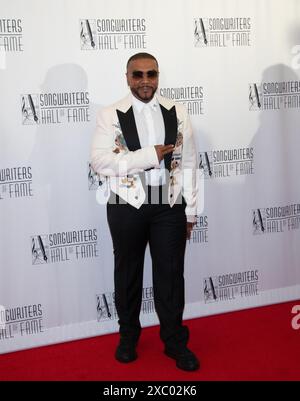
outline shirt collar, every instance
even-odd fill
[[[145,107],[150,107],[152,111],[157,111],[158,107],[158,101],[155,95],[150,102],[146,103],[143,102],[138,99],[133,95],[131,93],[132,100],[132,104],[135,109],[140,113]]]

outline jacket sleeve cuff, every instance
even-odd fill
[[[150,146],[152,147],[148,147],[148,160],[150,165],[155,168],[159,168],[160,166],[160,162],[159,162],[156,150],[154,146]]]
[[[187,222],[190,223],[196,223],[196,216],[190,215],[186,215],[187,219]]]

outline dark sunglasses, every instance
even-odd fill
[[[145,71],[145,75],[150,79],[154,79],[158,77],[158,71],[154,70],[150,70],[146,72]],[[132,72],[132,78],[138,80],[143,78],[144,76],[144,75],[143,71],[140,71],[136,70]]]

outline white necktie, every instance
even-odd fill
[[[158,144],[156,142],[156,138],[153,120],[151,113],[151,109],[149,105],[146,104],[143,109],[143,112],[145,119],[148,132],[148,142],[149,146]]]
[[[143,109],[143,113],[144,115],[148,133],[148,145],[151,146],[157,145],[157,139],[154,126],[153,118],[151,114],[151,110],[150,105],[146,104]],[[162,182],[161,171],[160,169],[153,169],[146,173],[146,181],[147,185],[155,185],[153,186],[161,185]]]

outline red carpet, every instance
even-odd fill
[[[119,337],[115,334],[61,344],[0,355],[0,380],[50,380],[83,381],[87,380],[98,381],[110,380],[114,381],[123,380],[185,381],[218,380],[300,380],[300,330],[294,330],[291,325],[292,314],[291,310],[293,305],[300,304],[300,300],[292,302],[190,320],[186,322],[191,331],[190,348],[200,357],[202,367],[199,371],[190,373],[181,371],[175,367],[175,362],[162,354],[163,346],[159,339],[158,327],[147,328],[143,330],[138,350],[139,357],[137,361],[126,365],[121,364],[114,360],[113,354]]]

